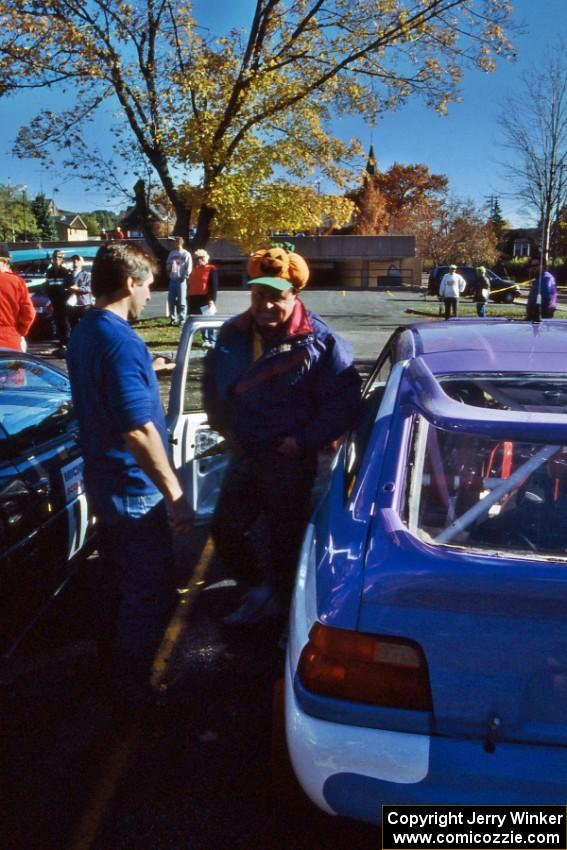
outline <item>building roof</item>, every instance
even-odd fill
[[[137,208],[134,204],[126,210],[118,219],[118,223],[121,227],[125,227],[129,229],[134,229],[142,223]],[[165,219],[153,208],[149,207],[148,209],[150,222],[165,222]]]
[[[66,225],[70,228],[81,229],[87,230],[87,226],[79,214],[69,213],[71,214],[59,215],[57,217],[57,222],[62,223]]]

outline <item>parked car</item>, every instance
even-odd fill
[[[13,271],[24,279],[28,288],[32,302],[36,311],[36,318],[29,333],[29,337],[34,340],[46,340],[53,339],[55,335],[55,325],[52,305],[46,290],[46,273],[51,261],[51,257],[54,249],[24,249],[11,251],[11,267]],[[85,259],[84,269],[88,270],[100,246],[72,246],[57,248],[65,255],[64,266],[71,268],[71,256],[78,253]]]
[[[493,319],[418,324],[396,332],[380,356],[365,387],[361,415],[337,455],[328,488],[311,521],[303,545],[291,610],[285,670],[285,719],[288,747],[295,775],[311,800],[326,812],[373,822],[380,821],[381,804],[563,804],[567,796],[567,521],[567,322],[524,323]]]
[[[490,301],[497,303],[512,303],[521,293],[520,287],[515,281],[504,279],[487,267],[486,274],[490,281],[491,289]],[[428,295],[438,296],[441,279],[449,271],[449,266],[436,266],[431,270],[428,281]],[[473,297],[474,287],[477,277],[476,266],[458,266],[457,271],[464,279],[466,283],[464,296]]]
[[[33,341],[44,340],[50,340],[54,338],[56,329],[55,324],[54,309],[51,300],[47,294],[43,289],[39,289],[30,291],[30,297],[36,313],[34,321],[28,333],[28,339]]]
[[[291,609],[285,667],[285,728],[293,769],[308,797],[326,812],[378,823],[382,804],[486,803],[512,805],[564,803],[567,795],[567,645],[564,631],[567,601],[567,449],[567,321],[544,321],[540,325],[496,319],[422,323],[398,330],[388,342],[365,386],[361,415],[335,457],[331,476],[309,524],[302,548]],[[182,330],[167,416],[173,461],[200,522],[211,518],[228,458],[222,438],[209,428],[204,411],[201,385],[205,352],[200,343],[203,329],[218,328],[227,317],[190,317]]]
[[[83,485],[83,463],[78,443],[78,427],[72,408],[68,376],[43,360],[4,349],[0,351],[0,567],[2,578],[2,591],[0,639],[3,660],[12,655],[24,636],[56,598],[94,544],[94,520],[89,508]]]

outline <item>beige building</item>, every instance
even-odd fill
[[[84,241],[88,239],[87,227],[80,215],[74,214],[69,215],[59,215],[55,220],[57,235],[58,240],[67,242]]]
[[[287,237],[295,245],[295,250],[307,259],[311,272],[310,287],[346,289],[376,289],[395,286],[419,286],[421,282],[421,262],[416,256],[415,237],[403,235],[368,236],[331,236]],[[212,240],[208,247],[213,262],[218,266],[221,286],[242,286],[246,279],[246,257],[237,246],[225,240]]]

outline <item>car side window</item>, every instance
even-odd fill
[[[192,346],[190,357],[188,361],[186,374],[185,378],[183,400],[183,413],[194,413],[204,411],[204,395],[203,390],[204,364],[205,356],[209,353],[205,350]]]
[[[387,381],[390,375],[393,364],[392,352],[389,348],[379,361],[365,386],[359,415],[355,425],[347,437],[345,449],[345,498],[349,498],[353,491],[361,464],[384,393]]]

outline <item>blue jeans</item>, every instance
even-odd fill
[[[119,692],[129,696],[135,696],[147,689],[153,660],[162,638],[176,600],[174,574],[173,544],[164,500],[159,492],[143,495],[114,495],[97,504],[99,524],[99,573],[97,577],[99,647],[104,661],[110,667],[114,685]]]
[[[168,304],[170,319],[182,323],[185,321],[187,309],[187,285],[185,279],[170,279],[168,287]]]

